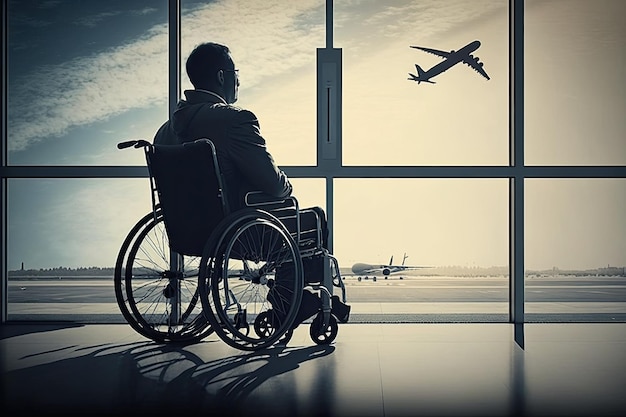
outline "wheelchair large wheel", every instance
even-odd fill
[[[195,343],[213,332],[202,311],[197,285],[200,257],[182,256],[170,253],[169,242],[165,229],[162,215],[159,209],[155,214],[150,213],[140,220],[130,232],[120,250],[116,265],[114,280],[116,297],[120,310],[131,327],[144,336],[157,342],[178,342]],[[176,271],[172,271],[171,256],[176,256],[179,266]]]
[[[230,346],[243,350],[256,350],[268,347],[280,340],[287,340],[291,335],[290,329],[300,305],[304,282],[301,256],[295,242],[289,233],[278,219],[264,211],[251,209],[238,212],[226,218],[217,230],[221,235],[208,243],[202,262],[200,292],[204,311],[217,335]]]

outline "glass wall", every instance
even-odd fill
[[[140,153],[118,152],[116,142],[134,138],[151,139],[160,123],[167,118],[167,50],[167,0],[158,0],[88,2],[77,0],[58,2],[28,0],[9,2],[8,9],[8,121],[7,157],[9,165],[106,165],[145,164]]]
[[[509,168],[509,0],[377,1],[333,2],[334,47],[342,49],[341,121],[342,161],[327,161],[330,172],[317,167],[316,49],[326,46],[325,0],[262,2],[181,0],[181,91],[191,88],[183,64],[195,45],[209,40],[230,46],[242,85],[237,105],[252,110],[260,120],[262,134],[278,164],[294,173],[294,191],[302,206],[322,205],[331,215],[333,249],[348,283],[355,320],[410,321],[507,321],[509,297],[509,177],[524,176],[526,321],[626,321],[624,303],[626,208],[625,88],[619,73],[626,63],[622,17],[626,6],[621,0],[584,1],[525,1],[524,144],[526,166]],[[122,240],[136,221],[151,209],[148,182],[138,170],[146,164],[141,150],[118,151],[115,144],[132,138],[150,139],[168,116],[168,0],[109,1],[105,2],[27,0],[7,3],[6,136],[3,146],[2,177],[4,260],[8,285],[8,319],[52,319],[124,321],[115,305],[111,271]],[[389,275],[353,271],[354,263],[394,266],[428,266]],[[445,67],[450,52],[467,52],[468,61]],[[457,178],[448,173],[462,165]],[[43,278],[38,289],[34,277]]]
[[[444,0],[435,2],[411,1],[379,2],[337,2],[335,7],[336,35],[335,47],[343,48],[343,161],[345,165],[508,165],[508,1],[466,1]],[[446,55],[460,49],[469,62],[484,71],[484,76],[463,61],[446,69],[440,66],[448,64]],[[418,75],[417,67],[429,74],[426,81],[415,82],[410,74]]]
[[[136,2],[50,2],[38,1],[12,2],[8,8],[8,122],[7,165],[64,166],[146,165],[143,151],[116,149],[117,142],[138,138],[151,139],[168,115],[168,0]],[[7,253],[9,320],[55,318],[67,315],[77,320],[111,320],[119,315],[111,282],[118,249],[133,225],[150,210],[149,185],[147,179],[15,179],[7,181]],[[246,5],[247,18],[242,18],[242,5],[185,1],[182,10],[182,61],[200,41],[218,41],[230,46],[240,72],[242,92],[239,105],[252,109],[259,118],[270,150],[280,164],[315,165],[315,48],[323,46],[324,4],[320,1],[272,7]],[[325,205],[324,181],[315,179],[293,179],[294,190],[302,205]],[[183,89],[192,88],[183,69]],[[224,19],[225,15],[238,15],[242,20]]]
[[[279,165],[316,165],[316,48],[324,47],[324,16],[325,4],[324,0],[257,2],[238,0],[223,2],[214,2],[182,0],[182,58],[183,68],[181,74],[183,89],[193,88],[184,69],[184,62],[195,46],[205,42],[215,42],[227,45],[230,49],[235,65],[239,70],[240,87],[237,105],[252,111],[259,119],[262,134],[266,140],[268,148]]]
[[[8,320],[63,320],[124,322],[116,302],[113,285],[113,271],[120,248],[129,231],[142,217],[151,212],[150,188],[147,179],[13,179],[8,182]],[[324,205],[323,181],[315,179],[294,179],[294,189],[303,205]]]
[[[334,232],[339,238],[334,251],[344,268],[348,293],[352,299],[359,300],[353,312],[364,320],[381,320],[424,321],[508,321],[508,181],[504,179],[489,180],[469,179],[335,179],[334,199],[336,206]],[[374,268],[384,264],[391,273],[387,275],[380,269],[373,272],[362,265],[367,264]],[[400,270],[392,272],[395,264]],[[411,268],[402,270],[403,265]]]
[[[147,179],[10,179],[8,183],[8,231],[8,318],[12,320],[28,320],[58,319],[66,315],[81,320],[97,317],[102,320],[104,313],[107,321],[119,316],[113,288],[113,269],[122,243],[133,225],[142,217],[151,211],[150,191]]]
[[[623,166],[626,162],[626,118],[626,88],[623,82],[623,68],[626,63],[626,40],[622,17],[626,11],[626,3],[618,0],[587,1],[575,0],[565,2],[526,0],[525,15],[525,160],[527,165],[569,166],[567,174],[576,173],[573,167],[590,168],[611,165]],[[526,268],[525,291],[527,321],[626,321],[626,274],[624,270],[626,263],[626,183],[623,179],[585,178],[526,179],[526,235],[525,254]]]
[[[618,0],[603,0],[599,1],[573,0],[565,2],[535,0],[526,2],[525,23],[525,76],[526,80],[525,101],[525,148],[527,165],[626,165],[626,117],[626,86],[623,80],[623,69],[626,65],[626,31],[623,24],[623,17],[626,13],[626,2]]]
[[[626,274],[624,269],[626,250],[626,179],[537,179],[526,181],[526,253],[526,269],[525,292],[527,321],[626,321]]]
[[[509,165],[509,80],[508,1],[463,2],[446,0],[436,2],[410,1],[380,2],[338,2],[335,6],[335,46],[343,49],[343,165],[379,166],[381,178],[390,174],[383,168],[392,166]],[[341,179],[335,181],[335,253],[341,259],[346,258],[347,273],[357,281],[349,287],[351,295],[369,291],[366,286],[378,286],[380,290],[366,301],[377,304],[363,314],[383,313],[383,320],[438,321],[508,321],[509,282],[508,237],[508,184],[507,180],[415,179],[381,179]],[[424,269],[402,271],[388,275],[350,271],[349,266],[356,263],[379,264],[402,263],[406,253],[406,265],[430,266]]]

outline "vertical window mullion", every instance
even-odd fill
[[[510,180],[509,203],[510,210],[509,257],[510,297],[509,301],[510,313],[510,322],[515,324],[514,339],[522,349],[524,345],[523,329],[524,317],[524,173],[524,96],[524,7],[523,0],[509,0],[509,14],[510,60],[509,67],[510,77],[509,81],[510,85],[509,108],[510,130],[509,164],[513,169],[513,174]]]

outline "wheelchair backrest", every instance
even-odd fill
[[[215,227],[228,213],[227,199],[224,191],[214,146],[208,139],[201,139],[196,141],[177,145],[154,145],[146,148],[146,157],[153,187],[156,191],[164,218],[165,227],[170,243],[170,248],[176,252],[185,255],[201,256],[204,246]]]

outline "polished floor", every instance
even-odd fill
[[[514,327],[510,324],[341,324],[337,340],[329,346],[316,346],[309,338],[307,325],[300,326],[287,346],[252,353],[234,350],[212,334],[200,343],[186,346],[160,345],[143,338],[125,324],[6,324],[1,327],[2,389],[2,415],[120,415],[303,416],[626,416],[626,324],[526,324],[523,328],[523,350],[513,340]]]

